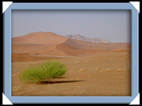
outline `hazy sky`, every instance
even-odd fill
[[[57,34],[65,36],[65,35],[70,34],[80,34],[80,35],[92,38],[102,38],[107,39],[112,42],[130,42],[131,30],[131,12],[128,10],[101,10],[13,10],[12,13],[12,17],[11,21],[12,23],[11,28],[12,26],[12,32],[11,36],[14,37],[22,36],[32,32],[37,32],[41,31],[46,32],[53,32]]]

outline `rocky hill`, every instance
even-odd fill
[[[67,38],[78,40],[87,42],[96,43],[112,43],[110,41],[105,39],[99,38],[91,38],[79,35],[80,34],[75,34],[77,35],[66,35]]]

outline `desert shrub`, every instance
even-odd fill
[[[88,62],[91,62],[91,60],[88,60]]]
[[[61,76],[65,74],[66,70],[65,65],[62,63],[58,61],[55,61],[49,60],[45,62],[44,62],[41,64],[35,67],[32,66],[27,69],[23,71],[22,71],[19,77],[20,80],[26,82],[30,82],[39,83],[41,81],[48,81],[52,79],[52,78],[56,78]]]

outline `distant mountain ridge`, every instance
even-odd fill
[[[87,37],[77,34],[73,35],[64,35],[68,38],[78,40],[87,42],[96,43],[111,43],[109,40],[100,38],[91,38]]]

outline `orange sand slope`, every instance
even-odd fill
[[[43,60],[52,59],[62,59],[62,56],[61,58],[55,57],[47,57],[33,56],[28,55],[30,54],[22,53],[12,53],[11,58],[12,56],[11,60],[12,58],[12,62],[22,62],[35,61]]]
[[[56,33],[50,32],[32,32],[34,33],[30,33],[26,35],[19,37],[12,38],[12,43],[15,44],[41,44],[54,45],[65,41],[66,39],[67,41],[67,38],[63,36],[55,34]]]
[[[130,50],[130,43],[93,43],[76,40],[70,39],[64,36],[58,35],[52,32],[34,32],[20,37],[16,37],[12,38],[12,53],[27,53],[31,55],[41,55],[64,56],[71,56],[84,55],[88,55],[93,54],[99,50],[106,50],[104,51],[111,50],[117,50],[115,51],[122,50]]]

